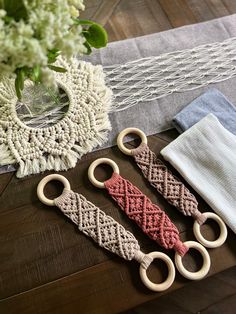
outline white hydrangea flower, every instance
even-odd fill
[[[80,10],[84,10],[84,5],[82,0],[26,0],[24,1],[28,14],[27,20],[22,19],[18,21],[13,20],[5,21],[6,12],[0,9],[0,74],[10,76],[18,67],[27,67],[31,68],[37,65],[41,66],[42,70],[42,78],[45,83],[53,83],[53,72],[47,68],[48,58],[48,52],[53,49],[58,49],[62,54],[68,58],[75,54],[84,54],[87,50],[84,44],[85,40],[82,34],[82,29],[80,25],[75,25],[72,18],[78,16]]]

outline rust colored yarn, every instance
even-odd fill
[[[149,198],[130,182],[122,177],[118,173],[113,173],[112,177],[108,180],[104,182],[106,188],[112,197],[125,212],[130,219],[134,220],[149,237],[157,242],[158,244],[167,249],[173,249],[182,256],[189,250],[180,240],[178,231],[176,227],[162,209],[160,209],[157,205],[153,204]]]
[[[142,143],[138,148],[132,150],[132,155],[135,159],[138,166],[141,169],[144,176],[149,181],[152,186],[156,188],[159,193],[172,205],[174,206],[182,213],[186,216],[191,216],[198,221],[200,225],[204,223],[206,218],[202,214],[198,209],[198,203],[195,197],[180,180],[169,171],[166,165],[159,159],[157,157],[154,152],[152,152],[146,144]]]

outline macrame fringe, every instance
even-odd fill
[[[173,248],[178,254],[183,257],[188,251],[190,249],[185,245],[184,244],[184,243],[179,240],[175,243],[175,244]]]
[[[0,165],[3,166],[5,165],[14,164],[16,161],[13,157],[10,151],[7,146],[3,143],[4,144],[0,144]]]
[[[111,107],[112,101],[112,92],[105,84],[105,75],[103,71],[102,66],[98,65],[99,66],[94,66],[90,64],[85,62],[81,62],[81,66],[93,71],[93,78],[92,85],[94,90],[98,95],[101,101],[102,105],[103,113],[98,114],[96,115],[95,126],[91,129],[96,133],[91,135],[82,146],[76,145],[72,148],[77,154],[77,158],[81,158],[82,155],[86,153],[91,152],[95,147],[103,145],[107,141],[108,137],[108,133],[111,129],[111,125],[108,117],[108,113]]]
[[[23,133],[20,143],[22,147],[21,151],[17,153],[17,147],[14,152],[8,148],[10,144],[1,146],[0,157],[0,164],[8,164],[18,162],[19,166],[16,176],[20,178],[32,174],[43,172],[47,170],[63,171],[75,167],[78,160],[85,154],[92,151],[96,146],[101,145],[107,140],[108,131],[111,130],[108,114],[112,100],[112,92],[105,84],[105,75],[101,66],[94,66],[90,63],[82,61],[78,62],[75,58],[70,62],[64,59],[58,58],[58,65],[65,67],[68,71],[64,74],[56,73],[55,76],[57,82],[68,94],[69,99],[73,100],[73,107],[68,111],[66,125],[68,125],[68,132],[70,137],[70,129],[72,134],[65,149],[63,136],[65,129],[65,122],[61,122],[61,130],[59,121],[56,128],[45,131],[41,129],[40,135],[42,139],[41,144],[41,148],[37,147],[38,142],[33,140],[37,137],[37,129],[28,128],[29,135],[25,136]],[[5,82],[1,85],[0,106],[3,112],[0,111],[1,116],[0,125],[4,137],[8,129],[11,129],[14,123],[20,131],[22,126],[19,122],[14,109],[16,102],[11,90],[15,86]],[[84,100],[80,102],[80,94],[86,97],[86,93],[92,97],[92,102],[88,105]],[[39,148],[42,155],[32,160],[27,152],[38,153]],[[76,132],[78,123],[83,126],[83,136]],[[50,149],[44,147],[42,143],[50,141]],[[60,136],[59,142],[63,142],[61,148],[57,141]],[[55,147],[58,155],[53,154]],[[89,115],[83,114],[89,111]],[[84,107],[89,105],[91,108]]]

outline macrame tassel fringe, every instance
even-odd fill
[[[207,218],[199,211],[195,211],[197,212],[192,213],[192,217],[200,224],[198,225],[201,225],[205,222]]]
[[[10,151],[6,145],[4,144],[0,144],[0,165],[2,166],[15,163],[16,161],[12,155]]]
[[[175,244],[173,248],[176,252],[182,256],[183,256],[187,253],[189,249],[188,247],[184,245],[184,243],[179,240],[175,243]]]

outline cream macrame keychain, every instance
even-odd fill
[[[135,221],[145,234],[146,234],[153,240],[166,249],[171,249],[175,250],[175,264],[180,273],[186,278],[193,280],[198,280],[204,278],[209,271],[211,262],[210,261],[210,257],[206,249],[202,245],[197,242],[193,241],[182,242],[179,236],[179,232],[177,228],[170,219],[160,207],[152,203],[150,199],[144,194],[134,185],[131,182],[119,175],[119,169],[117,164],[113,160],[106,158],[101,158],[94,161],[90,166],[88,172],[89,179],[93,185],[99,188],[105,188],[110,195],[131,220]],[[187,252],[189,248],[194,248],[202,255],[203,261],[202,267],[199,271],[195,272],[188,271],[183,264],[182,258]],[[110,179],[106,180],[105,182],[101,182],[96,179],[94,175],[95,168],[101,164],[109,164],[113,169],[113,173]]]
[[[102,247],[118,255],[126,260],[137,260],[140,264],[140,277],[145,286],[151,290],[156,291],[163,291],[169,288],[172,284],[175,278],[175,268],[170,258],[165,254],[161,252],[152,252],[148,254],[143,253],[140,249],[139,243],[132,233],[128,231],[121,225],[111,217],[106,214],[92,203],[87,200],[83,195],[76,193],[71,190],[69,181],[64,176],[56,174],[52,174],[45,177],[38,183],[37,194],[41,202],[49,206],[56,206],[70,219],[78,226],[78,229],[86,235],[90,237]],[[159,284],[151,282],[147,276],[146,271],[154,259],[160,259],[164,261],[168,268],[168,275],[165,281]],[[64,189],[60,196],[53,200],[47,198],[44,194],[44,188],[46,184],[53,180],[57,180],[63,183]]]
[[[194,235],[199,242],[206,247],[213,248],[221,246],[225,241],[227,237],[227,229],[222,219],[214,213],[210,212],[201,213],[198,209],[198,203],[195,197],[188,189],[181,180],[174,176],[164,163],[159,159],[157,157],[155,153],[151,151],[147,144],[147,137],[140,129],[134,128],[126,128],[118,135],[117,142],[119,148],[124,154],[133,156],[137,165],[141,169],[144,176],[149,182],[169,203],[177,208],[180,212],[186,216],[192,216],[195,220],[193,227]],[[200,231],[200,226],[209,218],[215,220],[219,225],[221,231],[219,238],[214,241],[210,241],[204,238]],[[124,146],[123,141],[124,137],[131,133],[138,135],[142,141],[139,147],[130,150]]]

